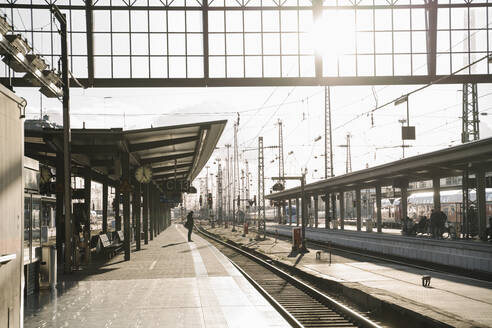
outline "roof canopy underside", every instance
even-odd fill
[[[378,185],[399,187],[408,183],[408,182],[430,180],[436,177],[440,178],[464,175],[464,170],[469,169],[471,174],[478,168],[492,169],[492,138],[485,139],[421,155],[411,157],[397,161],[335,177],[306,185],[305,192],[309,195],[321,195],[333,192],[353,190],[359,188],[372,188]],[[301,192],[300,187],[296,187],[265,196],[269,199],[278,200],[300,197]]]
[[[130,153],[130,165],[132,170],[141,165],[147,165],[151,167],[153,172],[153,180],[158,184],[168,180],[181,180],[192,181],[199,173],[210,157],[227,123],[225,120],[136,130],[108,129],[71,129],[72,141],[71,145],[72,155],[72,163],[79,167],[91,168],[94,174],[93,180],[105,180],[109,183],[117,181],[121,178],[121,165],[120,154],[126,152]],[[26,125],[25,134],[25,155],[36,159],[49,165],[56,166],[56,153],[63,154],[63,130],[50,128],[38,129]]]

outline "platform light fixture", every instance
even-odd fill
[[[60,87],[62,83],[60,76],[54,71],[56,70],[44,70],[42,73],[44,77],[49,83],[49,87],[47,86],[42,86],[40,90],[40,92],[44,95],[49,98],[57,98],[61,92]]]
[[[12,27],[11,26],[7,21],[6,17],[4,16],[0,16],[0,34],[2,37],[8,33],[8,32],[12,31]]]
[[[490,54],[487,59],[489,64],[492,63],[492,54]]]
[[[25,55],[31,51],[32,50],[28,43],[26,39],[24,38],[19,34],[7,34],[9,35],[5,35],[5,37],[10,43],[18,52],[16,55],[20,60],[24,61],[25,59]]]
[[[319,136],[315,138],[314,141],[315,142],[319,141],[319,139],[320,141],[322,137],[320,136]]]

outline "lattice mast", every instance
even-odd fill
[[[220,158],[217,159],[218,164],[217,177],[217,202],[216,200],[217,208],[216,212],[217,214],[217,219],[219,223],[221,223],[223,218],[223,191],[222,186],[223,188],[222,175],[222,169],[221,165]]]
[[[479,114],[478,105],[477,88],[477,84],[473,83],[463,83],[462,98],[462,136],[461,134],[462,144],[470,141],[479,140]]]
[[[329,86],[325,86],[325,157],[324,155],[325,163],[325,178],[334,177],[333,168],[332,136],[331,121],[331,107],[330,90]]]
[[[238,191],[239,187],[238,178],[239,180],[239,165],[238,146],[237,137],[239,122],[239,114],[236,123],[235,121],[234,128],[234,133],[233,166],[233,229],[231,230],[235,231],[236,217],[236,205],[237,197],[239,193]]]
[[[231,192],[230,187],[231,183],[230,174],[230,149],[231,145],[230,144],[226,144],[225,146],[227,150],[226,165],[226,213],[227,219],[229,222],[231,215]]]
[[[279,133],[278,137],[279,153],[278,152],[279,164],[279,177],[282,178],[284,177],[284,161],[283,140],[283,135],[282,122],[279,118],[278,121]],[[285,180],[282,179],[278,181],[285,187]]]
[[[258,195],[257,199],[258,221],[258,230],[259,236],[263,235],[263,239],[265,236],[265,214],[264,183],[264,158],[263,141],[263,137],[259,137],[258,140]]]
[[[246,182],[246,186],[245,190],[246,194],[245,195],[246,200],[249,201],[250,199],[250,174],[249,169],[248,162],[249,161],[245,160],[245,168]]]

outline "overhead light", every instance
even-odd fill
[[[6,17],[4,17],[0,16],[0,35],[4,36],[5,35],[12,30],[12,28],[10,24],[7,21]]]
[[[59,87],[62,83],[60,76],[53,70],[44,70],[43,73],[44,77],[49,83],[49,87],[43,85],[40,90],[40,92],[44,95],[49,98],[56,98],[60,96],[61,92],[60,87]]]
[[[315,138],[314,141],[315,142],[319,141],[319,139],[320,141],[322,137],[320,136],[319,136]]]
[[[491,53],[488,57],[488,63],[492,63],[492,55]]]
[[[292,155],[293,153],[293,151],[291,151],[287,153],[289,154],[287,155]]]
[[[408,101],[408,95],[404,95],[397,99],[394,103],[395,106],[399,105]]]
[[[42,57],[32,54],[27,54],[26,57],[29,63],[36,68],[36,74],[41,74],[41,71],[44,71],[47,67],[48,66]]]
[[[28,44],[27,40],[20,35],[21,34],[10,34],[5,36],[5,37],[10,43],[18,52],[17,57],[20,57],[18,58],[22,60],[18,53],[22,54],[22,58],[23,57],[32,50],[30,46]]]

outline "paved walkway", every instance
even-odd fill
[[[47,292],[26,300],[24,327],[85,327],[181,327],[185,328],[200,327],[290,327],[285,321],[218,250],[197,235],[193,235],[194,242],[188,244],[185,228],[174,224],[147,245],[143,245],[142,250],[131,254],[131,261],[125,262],[122,254],[105,263],[96,263],[90,268],[64,278],[59,284],[57,296],[52,295]]]
[[[264,241],[258,242],[254,241],[255,232],[246,237],[242,237],[242,226],[233,234],[230,229],[218,228],[208,230],[217,234],[226,235],[229,239],[255,249],[275,259],[296,267],[317,276],[337,282],[348,289],[355,289],[384,301],[401,306],[456,327],[492,327],[492,283],[449,274],[432,273],[431,288],[423,288],[421,282],[421,276],[430,273],[423,270],[418,270],[407,266],[369,260],[355,255],[347,255],[347,253],[333,254],[329,264],[329,254],[323,253],[321,261],[316,259],[316,248],[312,248],[309,254],[292,256],[290,242],[270,238]]]

